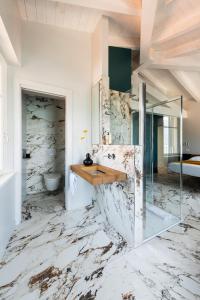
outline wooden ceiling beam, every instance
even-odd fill
[[[136,38],[121,36],[109,36],[109,46],[118,47],[126,48],[130,48],[134,50],[139,50],[140,46],[140,42],[139,38],[135,37]]]
[[[148,60],[149,56],[149,52],[151,47],[151,43],[154,25],[156,13],[158,2],[158,0],[150,0],[152,1],[147,0],[143,0],[142,3],[141,23],[141,30],[140,49],[140,63],[142,64],[146,62]]]
[[[176,69],[176,70],[195,71],[200,71],[200,55],[194,55],[192,56],[183,56],[175,58],[167,59],[159,57],[152,57],[152,59],[148,64],[148,68],[159,69],[167,69],[172,70]]]
[[[170,47],[176,43],[176,45],[177,45],[184,42],[194,40],[194,39],[199,37],[200,31],[200,21],[199,23],[200,18],[200,14],[198,11],[198,13],[192,16],[187,17],[187,16],[184,18],[179,22],[175,24],[168,24],[169,31],[159,38],[155,40],[152,41],[152,47],[155,49],[160,49],[164,50],[166,48]],[[160,31],[162,32],[162,26],[166,27],[166,23],[165,26],[161,24],[159,24]]]
[[[154,113],[159,113],[161,114],[178,116],[180,113],[180,103],[176,102],[177,101],[169,103],[162,105],[162,102],[166,101],[171,100],[171,97],[167,96],[158,85],[157,82],[152,81],[152,78],[149,77],[149,74],[140,74],[140,76],[142,76],[144,81],[146,82],[147,99],[148,101],[148,94],[157,99],[157,105],[160,102],[161,105],[154,109]],[[151,107],[151,103],[148,103],[147,108],[147,112],[148,112],[152,111],[149,109],[148,111],[148,107]],[[176,96],[179,97],[179,95]]]
[[[10,37],[8,33],[5,25],[4,24],[3,20],[0,15],[0,51],[9,63],[15,65],[19,66],[21,62],[20,61],[16,54],[16,52],[11,41]]]
[[[196,72],[187,72],[174,70],[170,70],[171,73],[175,78],[184,88],[192,97],[194,99],[198,102],[200,102],[200,74]]]
[[[178,46],[170,49],[166,51],[161,51],[160,54],[166,58],[170,58],[182,56],[190,56],[199,53],[200,55],[200,39],[198,39],[193,41],[192,41],[188,43],[182,44],[181,44]]]

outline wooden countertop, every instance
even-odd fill
[[[77,164],[79,165],[71,165],[71,170],[94,186],[96,185],[107,184],[115,182],[119,182],[124,181],[127,179],[127,174],[123,172],[104,166],[96,164],[94,164],[91,166],[86,166],[82,164]]]

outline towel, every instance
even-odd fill
[[[70,172],[70,179],[69,177],[70,185],[70,190],[72,195],[74,195],[75,192],[77,188],[77,176],[74,172]]]

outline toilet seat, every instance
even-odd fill
[[[51,173],[47,174],[44,174],[44,178],[48,179],[46,180],[51,180],[60,179],[61,175],[62,174],[56,173]]]
[[[46,173],[48,174],[44,174],[44,180],[46,188],[49,191],[54,191],[58,189],[60,180],[61,178],[61,174],[57,173]]]

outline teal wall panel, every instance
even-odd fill
[[[131,66],[131,58],[132,52],[131,54],[131,49],[122,48],[114,47],[109,47],[109,69],[110,85],[110,89],[118,91],[125,92],[131,89],[131,71],[132,73]]]

